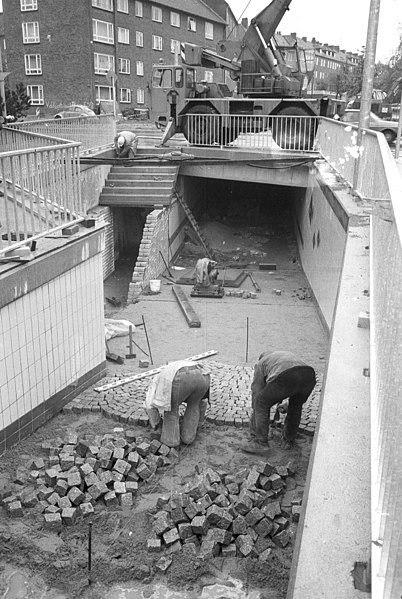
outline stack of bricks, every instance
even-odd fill
[[[158,469],[171,464],[178,455],[177,451],[166,446],[155,440],[150,442],[140,439],[136,440],[132,431],[127,430],[124,436],[121,432],[78,439],[75,433],[68,434],[64,440],[59,438],[44,442],[41,448],[48,454],[47,459],[37,458],[32,460],[28,469],[19,469],[16,474],[13,486],[7,490],[3,489],[0,497],[1,503],[10,517],[20,517],[24,515],[24,508],[31,508],[38,514],[43,515],[45,527],[49,529],[59,531],[63,524],[68,525],[74,524],[78,517],[84,517],[94,513],[94,506],[130,508],[141,484],[155,479],[155,474]]]
[[[127,301],[130,303],[139,296],[151,279],[155,279],[165,270],[165,266],[159,252],[165,255],[168,247],[168,210],[163,209],[161,210],[153,210],[147,217],[136,263],[130,284]]]
[[[286,466],[274,466],[268,462],[261,462],[250,469],[246,468],[233,475],[225,473],[221,474],[209,468],[196,477],[194,481],[186,486],[183,493],[175,493],[168,497],[160,497],[157,502],[152,529],[154,534],[147,541],[148,552],[157,553],[165,549],[168,554],[186,550],[203,559],[220,555],[224,557],[251,557],[263,562],[268,560],[273,548],[285,548],[290,542],[297,522],[300,514],[300,498],[290,502],[284,500],[287,478],[295,474],[294,466],[290,463]]]

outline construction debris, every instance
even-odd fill
[[[124,436],[121,432],[101,436],[95,435],[78,438],[76,434],[68,433],[64,439],[57,438],[42,443],[42,450],[47,453],[46,459],[36,458],[30,461],[27,468],[18,469],[14,478],[14,484],[1,490],[0,501],[10,517],[22,517],[26,508],[43,517],[44,525],[48,530],[60,531],[63,525],[73,525],[78,518],[84,518],[94,513],[96,506],[130,508],[140,486],[155,479],[155,474],[158,469],[168,466],[178,457],[177,451],[166,446],[155,439],[149,442],[140,438],[136,439],[133,431],[127,430]]]
[[[296,473],[294,465],[284,466],[275,466],[268,462],[261,462],[251,468],[244,468],[235,474],[221,473],[209,468],[194,477],[193,481],[187,484],[183,492],[159,497],[156,505],[152,529],[153,533],[147,541],[147,549],[149,553],[158,553],[165,549],[167,554],[178,552],[185,548],[201,559],[205,559],[220,555],[224,557],[252,557],[264,562],[268,560],[271,552],[276,547],[284,548],[291,542],[292,536],[290,524],[298,520],[300,513],[300,498],[291,500],[284,495],[288,478]]]

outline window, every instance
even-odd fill
[[[183,87],[184,77],[184,73],[182,68],[177,68],[175,72],[175,79],[176,87]]]
[[[94,72],[97,74],[107,74],[109,70],[114,70],[114,56],[112,55],[103,54],[95,53],[94,56]]]
[[[102,9],[107,10],[112,12],[113,10],[113,0],[92,0],[92,6]]]
[[[100,102],[101,101],[113,101],[114,97],[113,92],[113,87],[96,85],[95,88],[96,101]]]
[[[41,75],[42,73],[41,58],[41,54],[33,54],[24,56],[25,64],[25,75]]]
[[[162,51],[162,36],[152,35],[152,49],[160,51]]]
[[[118,42],[124,44],[129,44],[129,29],[118,27]]]
[[[162,22],[162,10],[160,7],[152,6],[152,20],[158,22]]]
[[[170,13],[170,24],[174,27],[180,27],[180,14],[172,11]]]
[[[212,83],[213,81],[213,72],[211,71],[206,70],[204,73],[204,80],[209,83]]]
[[[130,74],[131,70],[131,66],[130,59],[124,58],[119,58],[119,73],[126,74]]]
[[[31,105],[44,105],[43,85],[28,85],[27,88],[27,94],[30,98],[31,101]]]
[[[20,4],[21,10],[22,12],[36,10],[38,9],[38,5],[37,0],[20,0]]]
[[[160,68],[162,69],[155,69],[153,73],[152,84],[152,88],[159,88],[170,89],[172,86],[172,69],[166,69]]]
[[[170,50],[172,54],[180,54],[181,52],[181,50],[180,41],[172,39],[170,41]]]
[[[137,88],[137,103],[140,104],[144,104],[145,100],[145,96],[144,89],[139,88],[138,90]]]
[[[123,103],[131,103],[131,89],[129,88],[121,88],[120,91],[120,102]]]
[[[136,61],[136,75],[139,76],[144,76],[144,62],[142,61]]]
[[[128,9],[128,0],[117,0],[117,11],[121,12],[126,13],[128,14],[129,10]]]
[[[22,22],[23,38],[23,43],[36,43],[40,42],[39,29],[39,22]]]
[[[135,16],[139,17],[143,17],[143,4],[141,1],[137,0],[135,2]]]
[[[214,31],[213,24],[209,22],[205,22],[205,38],[208,39],[213,40],[214,36]]]
[[[187,27],[189,31],[191,31],[195,32],[196,30],[196,19],[193,17],[188,17],[187,23]]]
[[[143,36],[143,32],[137,31],[136,32],[136,46],[139,47],[143,47],[144,43]]]
[[[93,19],[93,40],[105,43],[114,44],[114,31],[113,24],[111,23]]]

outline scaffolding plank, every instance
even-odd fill
[[[189,300],[184,292],[180,286],[174,285],[172,289],[178,303],[185,317],[190,328],[197,328],[201,327],[201,322],[198,317],[193,308]]]
[[[106,391],[147,377],[156,375],[158,373],[162,370],[163,366],[157,368],[146,371],[142,373],[123,378],[117,381],[93,388],[98,392]],[[215,350],[209,350],[209,351],[198,354],[185,359],[185,360],[196,361],[210,357],[219,353]]]

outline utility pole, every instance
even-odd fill
[[[2,55],[1,46],[1,37],[0,39],[0,96],[3,102],[3,106],[2,113],[0,116],[0,123],[6,121],[7,113],[6,109],[5,86],[5,78],[11,73],[3,71]]]
[[[363,70],[363,78],[360,107],[357,141],[357,147],[360,148],[362,141],[362,128],[369,128],[371,104],[375,70],[375,60],[380,6],[381,0],[371,0],[368,24],[365,56]],[[360,155],[356,160],[353,183],[353,189],[356,190],[359,181],[360,159]]]

